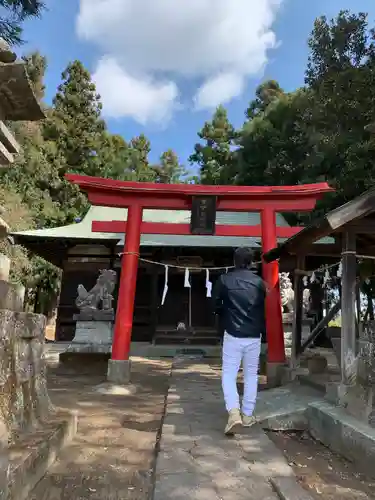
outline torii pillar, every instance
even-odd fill
[[[277,237],[287,238],[297,233],[302,228],[276,228],[276,213],[288,211],[311,211],[323,194],[333,190],[325,183],[294,186],[262,186],[258,187],[236,186],[176,185],[116,181],[111,179],[106,179],[69,174],[66,179],[76,184],[87,193],[91,204],[96,205],[128,208],[127,221],[94,221],[92,225],[93,231],[117,233],[124,233],[125,241],[121,264],[121,274],[111,359],[108,366],[108,380],[116,384],[129,382],[130,373],[130,350],[141,234],[159,234],[190,235],[190,224],[147,223],[142,221],[143,209],[191,210],[193,196],[216,197],[216,209],[220,211],[259,211],[261,215],[261,226],[216,225],[215,236],[232,236],[261,237],[263,253],[277,246]],[[281,303],[279,289],[278,262],[263,263],[263,277],[269,290],[266,300],[266,319],[268,350],[268,379],[274,386],[278,378],[279,368],[285,364],[285,355]]]

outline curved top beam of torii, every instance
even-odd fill
[[[173,209],[178,210],[190,208],[192,196],[217,196],[217,210],[224,211],[257,211],[268,206],[276,211],[310,211],[315,207],[317,200],[321,199],[325,193],[334,191],[326,182],[292,186],[238,186],[183,184],[160,184],[145,182],[131,182],[72,174],[67,174],[66,179],[72,183],[78,185],[81,190],[87,193],[90,203],[94,205],[100,205],[116,207],[127,207],[136,202],[145,208]]]

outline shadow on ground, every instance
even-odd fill
[[[170,361],[158,361],[135,359],[132,366],[132,385],[135,393],[127,396],[104,395],[97,392],[96,388],[105,381],[106,365],[57,367],[50,368],[48,376],[49,392],[54,405],[78,412],[78,433],[73,442],[67,447],[42,481],[38,484],[29,500],[66,500],[104,499],[144,500],[149,498],[152,488],[152,477],[155,455],[155,445],[161,426],[171,367]]]

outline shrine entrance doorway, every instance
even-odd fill
[[[130,380],[130,364],[129,359],[141,234],[203,235],[261,237],[263,253],[277,247],[277,238],[288,238],[300,231],[301,227],[276,227],[276,213],[310,211],[315,207],[317,201],[326,193],[332,190],[327,183],[293,186],[215,186],[184,184],[160,184],[116,181],[116,180],[68,174],[66,178],[87,193],[89,201],[92,205],[127,208],[127,220],[104,222],[94,220],[92,230],[98,232],[124,233],[125,241],[121,264],[121,273],[111,359],[108,368],[108,380],[114,383],[124,383]],[[285,354],[279,284],[279,262],[264,263],[262,265],[262,275],[270,290],[266,300],[266,320],[268,351],[268,364],[271,373],[275,373],[279,365],[285,364]],[[142,221],[143,209],[186,210],[191,211],[191,224],[155,223]],[[260,212],[261,222],[260,226],[216,225],[215,221],[216,211]]]

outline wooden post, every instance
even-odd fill
[[[346,384],[350,383],[350,379],[353,374],[353,364],[356,354],[356,313],[355,309],[356,299],[356,233],[347,230],[343,235],[342,258],[342,298],[341,355],[342,382]]]
[[[305,266],[305,255],[298,255],[296,263],[296,268],[294,276],[294,312],[292,334],[292,342],[290,366],[292,370],[297,368],[299,355],[301,351],[302,337],[303,304],[303,273],[300,271],[303,271]]]
[[[158,305],[160,300],[158,296],[159,271],[159,266],[153,265],[151,270],[152,274],[151,277],[152,281],[151,286],[151,309],[150,332],[150,336],[153,342],[157,328],[158,316]]]

